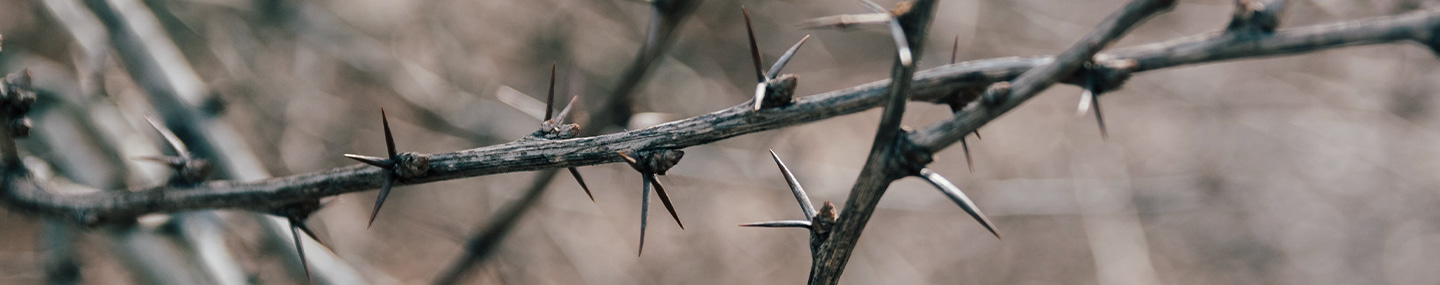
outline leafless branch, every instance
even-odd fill
[[[414,184],[500,173],[540,170],[620,162],[619,151],[630,152],[649,149],[679,149],[760,131],[776,129],[870,109],[881,104],[889,82],[884,80],[835,91],[799,98],[789,106],[752,111],[749,105],[736,106],[701,116],[637,130],[600,136],[548,141],[523,141],[446,153],[431,154],[431,170],[401,184]],[[315,172],[274,178],[207,182],[181,192],[163,185],[134,191],[109,191],[74,195],[48,190],[52,188],[78,187],[30,178],[10,179],[0,198],[16,210],[89,224],[123,220],[143,214],[219,208],[266,208],[322,197],[379,188],[383,171],[366,165],[353,165]],[[1214,34],[1122,49],[1094,56],[1098,64],[1110,73],[1124,75],[1163,68],[1236,59],[1298,54],[1340,47],[1408,41],[1432,43],[1436,29],[1440,27],[1440,11],[1432,10],[1399,15],[1281,30],[1267,36],[1243,38]],[[989,59],[965,62],[917,72],[909,96],[914,101],[941,102],[998,81],[1009,80],[1030,69],[1055,60],[1051,57]],[[958,112],[955,118],[905,136],[917,145],[933,152],[957,142],[960,136],[975,129],[1002,113],[990,108],[975,108]],[[1017,104],[1012,97],[1000,105]],[[1061,77],[1062,82],[1073,83],[1076,79]],[[1124,76],[1106,77],[1116,82]]]

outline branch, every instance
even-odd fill
[[[704,115],[637,130],[592,137],[547,141],[523,141],[446,153],[431,154],[431,170],[400,185],[406,185],[502,173],[561,168],[620,162],[619,151],[630,152],[643,149],[677,149],[708,143],[750,133],[776,129],[863,111],[881,105],[889,80],[884,80],[797,99],[790,105],[753,111],[749,104],[739,105]],[[142,214],[218,208],[263,208],[347,193],[379,188],[383,170],[359,164],[304,174],[249,181],[213,181],[180,191],[163,186],[127,191],[110,191],[77,195],[56,194],[56,183],[31,179],[14,179],[0,191],[0,199],[19,211],[66,219],[85,224],[122,220]],[[1134,47],[1096,55],[1096,61],[1107,69],[1128,73],[1226,60],[1296,54],[1349,46],[1377,44],[1402,41],[1431,42],[1440,23],[1440,9],[1392,16],[1282,30],[1265,37],[1249,38],[1210,35]],[[910,95],[911,100],[935,102],[1011,78],[1054,59],[1050,57],[1015,58],[1011,57],[964,62],[916,72]],[[932,151],[945,148],[1001,113],[965,110],[952,119],[906,136],[916,145]]]

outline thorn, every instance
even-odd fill
[[[590,199],[595,203],[595,198],[582,177],[577,168],[572,167],[568,169],[570,173],[576,180],[580,185]]]
[[[1000,236],[989,220],[963,192],[939,174],[927,169],[921,169],[918,175],[938,189],[958,205],[980,223],[998,239]]]
[[[797,24],[797,28],[806,29],[833,28],[845,29],[852,26],[876,24],[883,24],[889,21],[892,16],[888,13],[871,13],[867,14],[837,15],[807,20]]]
[[[903,66],[908,67],[913,66],[913,59],[905,32],[899,22],[897,18],[891,18],[888,23],[891,30],[892,37],[896,43],[898,57]]]
[[[978,129],[974,131],[973,130],[973,134],[980,140],[984,140],[983,139],[978,131]]]
[[[804,191],[803,188],[793,174],[772,149],[770,152],[777,165],[787,182],[801,207],[806,219],[813,219],[816,214],[816,211],[810,200]]]
[[[310,271],[308,267],[308,262],[305,256],[302,240],[300,238],[297,223],[293,218],[290,221],[291,224],[292,238],[295,244],[299,258],[305,271],[307,277],[307,281],[313,282]]]
[[[653,184],[657,194],[669,213],[676,221],[682,230],[684,230],[683,224],[679,218],[668,195],[664,189],[663,185],[659,182],[655,174],[644,174],[645,179],[649,179],[649,183]]]
[[[786,220],[782,221],[771,221],[742,224],[738,226],[745,227],[760,227],[783,228],[787,227],[802,228],[810,228],[812,223],[810,221],[794,220]]]
[[[642,203],[640,235],[639,249],[636,256],[643,254],[643,248],[646,228],[648,221],[648,209],[650,198],[650,180],[645,178],[642,174]]]
[[[1079,112],[1083,112],[1087,105],[1093,106],[1096,120],[1103,140],[1108,140],[1108,132],[1104,122],[1101,109],[1098,100],[1099,92],[1099,87],[1096,81],[1098,77],[1094,74],[1094,70],[1087,64],[1084,71],[1086,75],[1086,85],[1082,95]]]
[[[958,43],[959,37],[960,36],[956,35],[953,42],[952,47],[952,51],[950,60],[950,64],[954,64],[956,62],[958,51]]]
[[[564,109],[556,116],[555,121],[557,124],[562,123],[566,120],[566,117],[571,110],[574,105],[579,99],[579,94],[574,94],[571,99]]]
[[[806,35],[783,54],[772,66],[766,76],[766,78],[772,79],[778,77],[782,69],[783,69],[793,57],[801,46],[807,41],[810,35]]]
[[[755,94],[754,98],[753,111],[757,111],[761,110],[764,98],[767,90],[768,84],[764,82],[759,82],[755,89]]]
[[[177,136],[167,128],[149,116],[144,117],[148,123],[161,134],[168,144],[176,153],[179,157],[185,160],[189,160],[193,157],[187,148]]]
[[[398,162],[398,155],[394,141],[392,133],[388,124],[388,119],[383,108],[382,109],[382,122],[384,130],[387,147],[389,158],[392,161]]]
[[[972,158],[968,147],[968,143],[963,135],[960,141],[962,144],[962,149],[964,153],[966,160],[968,168],[969,166],[970,173],[974,174],[974,167]]]
[[[379,194],[378,194],[372,214],[367,225],[367,229],[370,228],[378,215],[378,211],[380,210],[392,187],[394,182],[395,176],[393,173],[385,173],[385,177]]]
[[[185,162],[183,158],[167,156],[143,156],[141,157],[135,157],[134,159],[146,161],[150,161],[164,164],[173,168],[183,167]]]
[[[367,164],[385,169],[391,169],[395,166],[395,162],[391,160],[383,158],[362,155],[354,154],[344,154],[345,157]]]
[[[752,55],[753,65],[758,78],[758,82],[764,82],[768,79],[761,69],[761,66],[763,61],[762,56],[758,49],[758,45],[753,30],[748,9],[742,5],[742,11],[744,15],[749,41],[750,50]]]
[[[327,248],[330,248],[330,246],[318,237],[302,220],[296,220],[292,221],[292,226],[297,228],[319,244]]]
[[[642,168],[641,167],[636,159],[622,152],[617,152],[617,154],[621,156],[621,158],[635,170],[643,172]]]
[[[547,98],[546,105],[544,121],[548,121],[552,120],[554,101],[555,87],[555,83],[557,63],[552,62],[552,68],[549,86],[549,90],[547,93]]]

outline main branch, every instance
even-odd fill
[[[431,154],[431,171],[400,184],[415,184],[493,174],[621,162],[617,153],[649,149],[675,149],[699,145],[745,134],[781,128],[862,111],[882,105],[890,82],[884,80],[801,98],[787,106],[756,111],[744,104],[695,117],[643,129],[598,136],[552,141],[521,141],[454,152]],[[67,194],[61,188],[82,186],[24,178],[8,179],[0,194],[0,200],[16,210],[89,224],[128,219],[142,214],[216,208],[258,209],[272,207],[311,199],[379,188],[383,174],[379,168],[353,165],[316,172],[254,181],[216,181],[185,189],[173,189],[163,186],[127,191],[103,191],[86,194]],[[1132,72],[1236,59],[1296,54],[1348,46],[1413,41],[1427,44],[1436,42],[1436,32],[1440,25],[1440,10],[1429,10],[1394,16],[1281,30],[1268,35],[1243,37],[1225,34],[1207,35],[1123,49],[1095,56],[1099,64]],[[1030,69],[1053,61],[1052,57],[990,59],[965,62],[916,72],[909,96],[911,100],[941,102],[977,91],[994,82],[1009,80]],[[944,148],[1000,114],[962,111],[953,119],[909,135],[911,141],[934,152]],[[1075,82],[1068,77],[1061,82]]]

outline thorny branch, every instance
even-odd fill
[[[881,105],[888,79],[844,89],[798,98],[789,106],[755,111],[746,103],[704,115],[628,132],[552,141],[521,141],[454,152],[431,154],[430,170],[402,184],[415,184],[493,174],[592,165],[623,161],[617,153],[649,149],[676,149],[704,144],[736,136],[795,125],[862,111]],[[265,208],[324,197],[379,188],[383,170],[359,164],[315,172],[250,181],[212,181],[181,191],[171,191],[165,186],[71,195],[48,189],[60,187],[58,183],[27,178],[11,179],[0,194],[0,199],[15,209],[90,225],[131,218],[144,214],[220,208]],[[1409,41],[1422,43],[1434,49],[1440,46],[1440,10],[1427,10],[1398,15],[1280,30],[1264,37],[1241,37],[1228,34],[1212,34],[1116,50],[1094,56],[1096,64],[1108,74],[1104,84],[1117,85],[1132,73],[1185,65],[1246,58],[1257,58],[1304,53],[1341,47]],[[1030,69],[1054,61],[1053,57],[1013,57],[970,61],[916,72],[909,97],[912,101],[945,102],[952,96],[978,97],[974,91],[995,82],[1009,80]],[[931,151],[943,149],[998,115],[998,108],[964,109],[949,120],[906,135],[916,145]],[[1013,96],[999,105],[1019,105]],[[1063,83],[1075,83],[1078,79],[1061,77]]]

